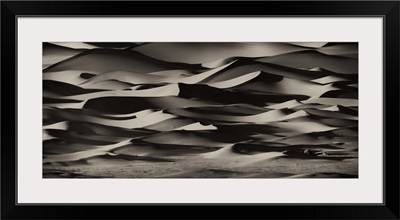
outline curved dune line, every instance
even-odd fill
[[[48,129],[46,130],[45,130],[48,134],[61,140],[70,141],[68,142],[83,143],[93,145],[105,145],[119,142],[125,139],[127,138],[125,137],[120,137],[113,135],[110,136],[102,134],[98,135],[99,134],[85,134],[77,133],[75,129],[73,130],[64,130],[52,129]]]
[[[71,133],[73,132],[78,133],[84,135],[101,135],[108,136],[136,138],[141,137],[152,134],[155,132],[141,129],[129,129],[111,126],[109,126],[98,124],[86,122],[70,122],[72,121],[68,122],[69,126],[68,129]]]
[[[234,104],[230,105],[215,105],[196,107],[190,108],[186,108],[192,112],[199,113],[207,115],[211,114],[211,115],[215,114],[220,115],[220,114],[234,116],[240,116],[253,115],[263,113],[268,111],[272,109],[264,108],[260,107],[256,108],[250,105],[246,106],[247,105],[239,105]]]
[[[104,81],[109,80],[116,80],[116,79],[121,82],[125,82],[133,84],[142,84],[151,83],[162,82],[162,80],[167,78],[169,77],[163,76],[159,76],[147,74],[133,72],[127,71],[122,71],[116,70],[118,71],[111,71],[98,74],[98,75],[91,78],[82,83],[81,86],[84,87]]]
[[[345,118],[335,115],[332,116],[332,117],[315,114],[309,113],[305,110],[308,110],[306,109],[303,110],[313,117],[306,117],[308,116],[302,117],[298,117],[293,120],[290,120],[290,122],[294,122],[298,123],[305,122],[315,122],[320,123],[333,128],[348,127],[357,127],[358,123],[358,120]],[[331,114],[336,114],[337,112],[332,111]],[[316,118],[316,119],[313,118],[317,117]]]
[[[217,127],[214,126],[210,124],[211,125],[202,125],[201,123],[197,122],[192,124],[191,124],[177,128],[173,129],[176,130],[185,130],[190,131],[207,130],[217,130]]]
[[[183,118],[170,118],[172,119],[168,119],[145,127],[147,129],[158,131],[171,131],[188,125],[196,123],[196,121],[191,119]]]
[[[213,147],[218,148],[231,145],[232,143],[223,142],[214,140],[209,137],[204,137],[196,131],[168,131],[152,135],[142,138],[143,141],[155,144],[163,144],[167,143],[171,145],[179,145],[194,146]]]
[[[350,115],[357,116],[359,115],[358,108],[359,107],[347,107],[339,105],[337,105],[337,107],[341,113],[347,114]]]
[[[332,111],[334,111],[335,112],[340,110],[337,105],[333,105],[335,106],[324,107],[326,108],[321,108],[321,110]]]
[[[93,45],[97,47],[107,48],[120,49],[125,49],[129,48],[134,47],[141,44],[142,43],[134,42],[136,43],[130,42],[83,42],[86,44]]]
[[[336,76],[333,75],[327,76],[320,78],[312,80],[310,81],[321,84],[325,84],[341,81],[348,81],[350,80],[346,79]]]
[[[158,109],[156,110],[165,109],[173,109],[193,107],[208,106],[212,104],[205,101],[199,101],[195,99],[190,99],[182,98],[174,96],[167,96],[165,97],[106,97],[96,98],[88,100],[84,106],[84,109],[99,111],[101,112],[115,114],[125,114],[142,110],[149,109]]]
[[[257,61],[261,62],[277,64],[294,68],[304,69],[308,69],[318,67],[332,71],[336,73],[353,74],[358,72],[358,61],[354,59],[347,58],[341,57],[336,57],[328,55],[315,51],[308,51],[304,52],[299,52],[289,53],[272,57],[268,57],[259,59]]]
[[[115,79],[110,79],[108,80],[100,81],[93,83],[83,84],[83,83],[78,86],[81,86],[83,88],[88,89],[92,89],[111,90],[125,90],[127,89],[132,90],[132,88],[135,88],[134,84],[122,81]]]
[[[281,110],[272,110],[267,112],[254,115],[246,116],[235,116],[219,115],[215,115],[207,114],[207,115],[196,113],[183,109],[172,109],[174,110],[169,110],[170,112],[180,116],[199,119],[216,121],[229,122],[255,123],[264,123],[278,121],[283,120],[287,120],[293,117],[299,117],[305,113],[299,113],[287,115]]]
[[[341,55],[354,54],[358,54],[358,44],[356,43],[352,44],[348,44],[329,46],[321,48],[320,48],[316,51],[323,53],[327,55]]]
[[[49,43],[43,43],[43,60],[42,58],[43,63],[42,67],[45,68],[49,66],[67,59],[76,55],[84,51],[85,50],[81,50],[73,49]]]
[[[111,97],[115,96],[120,97],[156,97],[173,96],[177,96],[179,93],[179,88],[177,84],[169,84],[167,85],[153,88],[149,89],[140,90],[128,91],[107,91],[97,92],[86,94],[85,94],[70,96],[58,97],[60,98],[67,99],[82,100],[86,100],[94,98],[107,97]]]
[[[95,85],[95,84],[109,80],[113,80],[118,79],[118,81],[123,82],[135,84],[143,84],[166,83],[179,83],[194,84],[199,82],[220,71],[234,63],[234,61],[223,66],[216,68],[200,73],[194,75],[186,76],[181,75],[182,70],[172,70],[165,71],[153,72],[147,74],[131,72],[127,71],[114,71],[102,73],[96,76],[89,79],[81,84],[82,87],[87,88],[102,88]],[[177,73],[173,72],[177,71]],[[165,75],[168,73],[169,75]]]
[[[227,68],[226,68],[203,81],[206,82],[215,82],[222,81],[230,79],[241,76],[250,72],[262,71],[264,76],[268,74],[269,81],[280,81],[273,78],[286,77],[300,80],[304,80],[308,81],[314,79],[320,78],[328,75],[332,75],[336,73],[325,70],[318,68],[318,70],[302,69],[296,68],[270,63],[260,62],[256,60],[251,60],[238,58],[238,59],[234,64]],[[349,73],[344,76],[350,75]]]
[[[335,90],[339,90],[339,88],[334,87],[332,84],[322,85],[315,83],[295,79],[287,78],[283,78],[280,82],[266,84],[264,83],[255,81],[251,83],[239,85],[235,89],[248,90],[252,90],[265,92],[285,94],[300,94],[310,96],[319,96],[329,91]]]
[[[80,70],[92,72],[126,71],[141,73],[145,73],[166,70],[177,69],[177,66],[174,64],[154,59],[137,52],[127,50],[103,49],[93,49],[81,53],[68,59],[50,66],[42,71],[44,72],[70,70]]]
[[[212,69],[208,71],[191,76],[179,79],[177,79],[165,80],[165,82],[192,84],[194,84],[200,82],[205,79],[226,68],[236,62],[236,60],[225,65]]]
[[[327,44],[327,42],[288,42],[288,44],[289,44],[305,47],[316,48],[320,48]]]
[[[143,110],[131,113],[125,114],[109,114],[103,113],[102,115],[111,117],[120,118],[138,117],[137,118],[150,114],[151,113],[157,112],[155,110],[151,109],[146,109],[144,110]]]
[[[166,77],[170,78],[177,77],[184,77],[193,75],[193,72],[192,72],[188,70],[179,69],[175,69],[173,70],[169,70],[159,71],[147,73],[147,74],[152,75],[153,75],[161,77]]]
[[[176,116],[170,114],[164,113],[162,112],[164,111],[156,111],[158,112],[151,113],[147,115],[140,117],[134,119],[130,121],[127,125],[128,128],[140,128],[148,126],[168,119],[175,118]]]
[[[67,83],[73,85],[78,85],[86,81],[87,80],[81,77],[80,76],[82,72],[86,72],[83,70],[64,70],[62,71],[55,71],[45,72],[42,74],[43,80],[50,80],[62,82]]]
[[[142,143],[140,144],[133,144],[120,147],[113,150],[114,153],[121,154],[139,156],[153,156],[162,157],[171,156],[190,155],[194,155],[199,153],[208,152],[215,150],[215,148],[211,147],[194,146],[176,145],[169,145],[149,143]]]
[[[281,71],[277,69],[270,67],[265,64],[261,63],[250,62],[242,61],[238,60],[231,66],[222,70],[215,74],[201,81],[201,83],[213,83],[232,79],[243,76],[245,74],[246,74],[258,71],[262,71],[262,76],[267,76],[261,79],[264,81],[273,82],[279,81],[286,75],[296,77],[300,74],[291,73],[287,71]]]
[[[309,115],[306,111],[302,110],[300,110],[298,111],[283,117],[278,120],[281,121],[289,120],[301,117],[307,116]]]
[[[291,100],[281,103],[271,105],[267,106],[265,106],[266,108],[273,109],[283,109],[288,108],[288,109],[303,105],[302,103],[296,100]]]
[[[87,101],[86,100],[78,103],[53,103],[43,104],[43,107],[53,107],[63,109],[82,109]]]
[[[237,59],[236,57],[231,57],[229,58],[224,58],[217,60],[206,63],[202,63],[202,66],[208,68],[216,68],[224,65]]]
[[[316,132],[329,131],[337,129],[337,127],[333,127],[325,125],[325,124],[314,122],[276,122],[272,124],[271,125],[285,129],[290,129],[288,130],[296,131],[302,133],[307,133]]]
[[[336,127],[357,127],[358,125],[358,120],[345,119],[339,118],[324,118],[319,120],[323,123],[329,126]]]
[[[50,80],[44,80],[42,81],[43,95],[44,97],[53,98],[61,96],[70,96],[84,94],[95,92],[104,91],[103,89],[85,89],[77,85],[73,85],[71,84],[58,81]]]
[[[209,86],[222,89],[234,87],[242,84],[255,78],[260,75],[261,71],[257,71],[255,72],[249,73],[245,75],[232,79],[224,81],[211,83],[208,83]]]
[[[118,127],[127,128],[131,129],[134,128],[142,128],[168,119],[175,118],[176,116],[169,114],[163,113],[162,111],[158,111],[156,112],[150,113],[146,115],[136,118],[130,120],[120,121],[110,120],[105,123],[102,121],[101,125],[102,124]]]
[[[314,103],[318,104],[333,105],[340,105],[348,107],[351,106],[358,106],[358,100],[354,99],[335,98],[312,98],[310,99],[301,101],[302,103],[307,104]]]
[[[165,120],[176,117],[176,116],[170,114],[164,113],[161,111],[152,112],[147,114],[143,113],[143,114],[136,118],[124,120],[118,120],[101,118],[93,116],[87,115],[80,115],[67,112],[63,112],[57,111],[57,116],[66,120],[75,121],[88,122],[98,124],[115,127],[126,128],[130,129],[135,128],[140,128],[148,126],[152,124],[158,123]]]
[[[304,109],[308,114],[313,115],[324,117],[332,119],[336,119],[336,118],[340,119],[357,120],[358,120],[358,116],[356,116],[345,114],[339,112],[322,110],[313,108],[308,108],[310,109]]]
[[[68,126],[68,122],[66,121],[63,121],[59,122],[52,124],[44,126],[43,127],[44,131],[46,129],[52,129],[67,130]]]
[[[349,54],[341,54],[336,56],[339,56],[347,58],[358,59],[358,53],[353,53]]]
[[[243,157],[241,156],[244,156],[245,157],[249,155],[238,154],[240,153],[235,153],[232,149],[233,144],[222,148],[215,151],[202,154],[202,155],[204,158],[215,159],[220,159],[227,158],[229,159],[236,158],[234,159],[238,158],[242,159]]]
[[[201,154],[202,157],[210,159],[217,159],[234,160],[240,163],[236,164],[240,166],[252,164],[258,162],[275,159],[285,156],[282,152],[268,152],[249,155],[237,153],[232,150],[232,146],[227,146],[225,147],[220,149],[212,152],[206,153]]]
[[[106,155],[108,151],[112,150],[119,147],[126,145],[130,143],[130,139],[124,141],[122,141],[118,143],[109,145],[101,146],[98,147],[100,148],[89,150],[76,152],[67,154],[55,155],[45,155],[43,160],[44,164],[46,162],[60,162],[75,161],[91,157],[103,155]]]
[[[210,63],[215,61],[232,57],[256,57],[273,56],[290,52],[307,50],[309,49],[283,43],[217,43],[219,44],[211,43],[148,43],[150,44],[141,45],[132,49],[154,58],[170,62],[176,62],[194,64]]]
[[[324,130],[323,132],[318,132],[302,133],[289,136],[273,138],[268,140],[268,142],[273,143],[277,143],[286,144],[290,146],[293,145],[311,145],[309,146],[314,145],[327,144],[331,144],[334,142],[333,138],[328,135],[327,135]]]
[[[52,44],[68,48],[75,49],[91,49],[98,48],[97,46],[81,42],[49,42]]]
[[[181,91],[179,96],[188,99],[201,100],[204,102],[208,102],[208,105],[215,104],[219,105],[228,104],[249,104],[255,106],[264,106],[268,103],[277,103],[286,101],[294,99],[300,100],[304,100],[310,98],[309,96],[297,94],[285,94],[270,92],[266,92],[255,90],[251,90],[237,89],[242,86],[235,87],[231,89],[221,89],[212,87],[207,85],[203,85],[197,84],[193,85],[179,84],[180,89]]]

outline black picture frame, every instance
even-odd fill
[[[168,219],[297,219],[301,218],[308,219],[399,219],[399,111],[399,19],[400,1],[395,1],[257,1],[247,2],[243,1],[219,2],[157,2],[149,1],[145,2],[131,1],[59,1],[1,1],[1,133],[1,219],[8,219]],[[182,17],[289,17],[297,16],[302,17],[383,17],[384,21],[384,89],[384,144],[384,203],[378,204],[246,204],[160,204],[153,205],[145,204],[76,204],[60,205],[56,204],[38,205],[31,205],[18,204],[16,200],[16,163],[17,131],[17,74],[16,70],[17,54],[17,17],[63,17],[136,17],[161,17],[165,16]],[[322,193],[319,189],[314,193]]]

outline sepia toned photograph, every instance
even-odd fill
[[[358,42],[43,42],[42,72],[43,94],[43,178],[358,178]]]

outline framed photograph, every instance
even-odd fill
[[[2,146],[1,151],[1,218],[6,219],[137,219],[234,219],[399,219],[399,1],[346,1],[278,2],[267,1],[247,2],[165,2],[55,1],[33,2],[3,1],[1,11]]]

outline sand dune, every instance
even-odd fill
[[[192,145],[196,146],[217,147],[221,147],[225,146],[230,145],[230,143],[218,142],[220,141],[213,140],[209,138],[198,135],[193,131],[168,131],[170,132],[166,132],[149,136],[142,139],[148,142],[157,144],[170,143],[168,144],[181,145]],[[233,140],[230,141],[233,142]]]
[[[233,89],[229,89],[223,90],[206,85],[193,85],[179,84],[180,91],[179,96],[180,97],[188,99],[196,99],[204,101],[209,101],[209,103],[230,105],[235,104],[247,104],[256,106],[260,107],[272,102],[277,103],[283,102],[294,99],[301,100],[305,100],[309,98],[309,96],[301,94],[286,94],[278,93],[262,92],[255,90],[250,90],[246,92],[243,92],[237,87]],[[239,91],[233,90],[235,89]]]
[[[346,79],[335,76],[327,76],[325,77],[320,78],[318,79],[312,80],[310,81],[318,83],[322,84],[326,84],[339,81],[347,81]]]
[[[204,114],[208,115],[219,114],[223,114],[229,116],[247,116],[259,114],[264,113],[270,110],[271,109],[266,108],[249,105],[243,104],[234,104],[230,105],[210,105],[206,106],[188,107],[184,109],[191,111],[192,112]]]
[[[43,44],[43,178],[358,178],[358,43],[302,42],[275,43],[271,42],[215,43],[211,42],[194,43],[170,42],[165,43],[119,42],[56,42]]]
[[[346,174],[336,173],[313,173],[309,174],[301,174],[290,176],[288,177],[291,178],[354,178],[357,176],[355,175]]]
[[[329,55],[336,55],[341,56],[351,54],[358,54],[358,45],[356,44],[341,44],[343,45],[338,45],[328,46],[318,49],[319,52]]]
[[[299,80],[287,78],[283,78],[280,82],[272,83],[267,84],[259,81],[239,86],[234,89],[247,90],[254,90],[262,92],[267,92],[271,93],[273,92],[283,94],[296,94],[301,89],[301,93],[310,97],[318,97],[325,93],[329,91],[338,89],[330,84],[326,85],[320,85],[315,83]]]
[[[67,83],[73,85],[78,85],[86,81],[86,79],[81,77],[81,74],[86,71],[82,70],[66,70],[64,71],[52,71],[44,72],[43,75],[43,80],[51,80],[53,81]],[[98,73],[97,71],[96,74]]]
[[[238,85],[240,85],[251,80],[255,78],[261,74],[261,71],[257,71],[255,72],[249,73],[245,75],[232,79],[224,81],[211,83],[208,84],[209,86],[222,89],[234,87]]]
[[[104,81],[108,81],[117,79],[118,81],[128,83],[133,85],[142,84],[148,84],[158,82],[162,82],[162,77],[148,74],[137,73],[133,72],[125,71],[113,71],[109,72],[105,72],[97,75],[89,79],[81,84],[81,86],[85,87],[86,86],[95,84]]]
[[[77,95],[82,94],[86,95],[86,94],[95,92],[102,91],[101,89],[86,89],[79,86],[63,82],[50,80],[43,80],[43,92],[65,98],[65,97]]]
[[[287,114],[281,110],[273,110],[266,112],[254,115],[242,116],[218,115],[212,115],[208,114],[206,115],[199,113],[194,113],[194,112],[182,109],[172,109],[174,110],[169,110],[169,112],[179,116],[184,117],[199,119],[203,119],[209,121],[235,122],[244,123],[264,123],[276,121],[286,120],[297,117],[303,116],[306,114],[303,112],[298,112],[291,114]]]
[[[106,97],[94,98],[89,100],[85,103],[84,108],[86,109],[98,111],[105,113],[118,114],[125,114],[139,111],[149,109],[158,109],[156,110],[167,109],[184,108],[191,107],[204,106],[211,105],[203,101],[199,101],[191,99],[177,97],[173,96],[159,97],[124,97],[116,96],[114,97]]]
[[[50,43],[56,45],[61,46],[72,49],[91,49],[98,48],[98,47],[91,44],[80,42],[52,42]]]
[[[93,84],[97,84],[100,82],[108,80],[117,79],[121,82],[124,82],[136,85],[137,84],[153,84],[158,83],[162,84],[169,83],[179,83],[194,84],[199,82],[232,64],[233,62],[227,64],[201,73],[195,74],[187,75],[188,71],[180,72],[183,70],[172,70],[153,72],[146,74],[124,71],[114,71],[102,73],[88,80],[81,84],[81,86],[86,87],[91,86],[89,87],[93,88]],[[186,75],[182,75],[182,73],[186,73]],[[177,76],[176,73],[180,73]]]
[[[114,144],[108,145],[103,146],[96,149],[89,150],[66,154],[56,155],[46,155],[43,160],[43,162],[57,162],[62,161],[60,162],[71,161],[75,161],[79,160],[96,156],[104,155],[108,154],[106,153],[111,150],[127,144],[129,144],[129,140],[125,140],[127,141],[122,141],[118,143]]]
[[[312,115],[314,115],[329,118],[350,119],[348,120],[358,120],[358,117],[356,116],[345,114],[342,113],[329,111],[316,109],[310,109],[312,108],[305,110],[303,110]]]
[[[212,147],[192,145],[172,144],[153,143],[140,140],[136,140],[131,144],[127,145],[117,148],[111,151],[119,154],[139,156],[165,157],[178,156],[197,155],[202,153],[215,151],[215,150],[220,148],[218,147]]]
[[[170,62],[177,62],[193,64],[199,64],[212,62],[216,60],[225,59],[231,57],[254,57],[273,56],[290,52],[306,50],[306,49],[293,45],[282,43],[223,43],[219,44],[209,43],[151,43],[135,47],[133,50],[140,52],[154,58]]]
[[[135,116],[134,118],[122,119],[124,120],[114,118],[104,117],[100,117],[93,115],[82,114],[82,111],[78,112],[63,111],[59,109],[45,109],[44,114],[48,117],[54,117],[54,114],[60,120],[65,120],[85,122],[94,123],[102,125],[117,127],[124,128],[138,128],[145,127],[152,124],[158,123],[161,121],[176,117],[176,116],[160,111],[153,112],[139,117]]]
[[[306,51],[304,52],[299,52],[289,53],[272,57],[257,59],[261,62],[272,63],[302,69],[309,69],[313,68],[318,67],[332,71],[338,73],[357,73],[358,69],[358,60],[341,57],[336,57],[323,54],[316,51]]]
[[[99,72],[120,71],[129,71],[141,73],[145,73],[164,70],[173,69],[177,68],[173,64],[157,60],[136,52],[123,50],[101,49],[93,49],[82,53],[44,69],[44,72],[56,71],[75,70],[79,70]]]
[[[265,82],[278,82],[284,77],[302,80],[309,80],[318,78],[323,77],[327,75],[327,73],[323,71],[316,72],[316,71],[305,70],[286,67],[268,63],[258,62],[254,60],[244,59],[239,59],[232,64],[228,67],[211,76],[202,82],[209,83],[223,81],[231,79],[242,76],[249,73],[259,71],[263,72],[262,76],[267,76],[261,79]]]
[[[299,106],[303,105],[302,104],[302,103],[296,100],[291,100],[281,103],[271,105],[267,106],[267,108],[272,109],[276,109],[291,108]]]
[[[285,155],[279,152],[268,152],[249,155],[250,154],[244,154],[236,152],[232,150],[232,146],[227,146],[216,151],[202,154],[203,157],[210,159],[229,160],[233,160],[237,161],[239,166],[244,166],[248,165],[262,161],[272,160],[280,158],[281,157]]]
[[[68,96],[64,96],[65,99],[82,100],[80,101],[86,100],[103,97],[158,97],[171,96],[175,96],[179,94],[179,88],[177,84],[169,84],[167,85],[153,88],[140,90],[126,91],[122,90],[116,91],[107,91],[95,92],[78,95]]]
[[[141,43],[122,42],[85,42],[86,45],[92,45],[96,47],[105,48],[125,49],[126,49],[140,45]]]
[[[202,125],[201,123],[197,122],[192,124],[191,124],[174,129],[175,130],[182,130],[191,131],[208,130],[217,130],[217,127],[214,126],[210,124],[211,125]]]
[[[273,125],[277,127],[285,128],[289,130],[298,131],[296,132],[303,133],[316,132],[327,131],[336,129],[336,127],[334,127],[328,126],[322,123],[314,122],[274,122]]]
[[[73,49],[66,47],[50,43],[43,43],[43,66],[41,67],[45,68],[49,66],[69,58],[74,56],[84,51],[85,50],[77,49]]]
[[[290,42],[289,44],[300,46],[314,48],[320,48],[327,44],[326,42]]]

